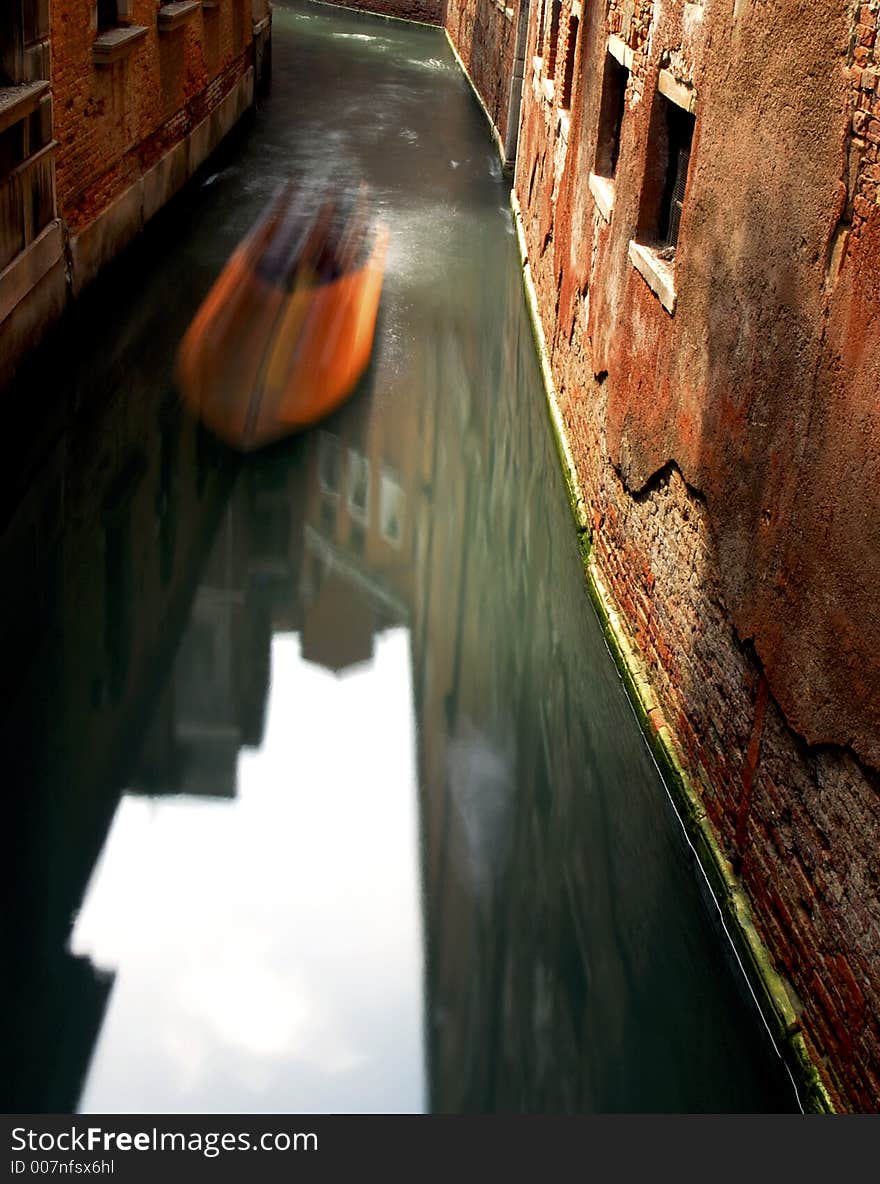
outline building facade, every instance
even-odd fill
[[[867,1111],[880,1107],[880,903],[876,852],[880,846],[880,479],[880,203],[880,74],[875,53],[878,5],[781,5],[772,17],[745,3],[719,9],[711,1],[655,7],[650,0],[594,4],[532,3],[514,190],[560,421],[576,473],[591,569],[646,677],[650,725],[662,729],[704,817],[728,882],[743,898],[787,997],[778,1010],[820,1073],[833,1105]],[[470,44],[476,85],[497,47]]]
[[[9,0],[0,21],[0,385],[11,377],[24,354],[66,305],[187,180],[253,102],[256,82],[268,73],[272,13],[266,0]]]

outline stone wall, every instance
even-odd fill
[[[532,12],[515,187],[559,404],[586,503],[594,559],[612,591],[714,830],[753,907],[760,935],[786,982],[807,1043],[836,1105],[865,1111],[880,1108],[880,906],[876,852],[880,847],[880,455],[880,297],[874,42],[878,6],[794,5],[768,16],[741,0],[731,12],[678,2],[658,12],[646,3],[581,9],[565,0],[557,24],[563,35],[580,15],[571,108],[563,109],[538,8]],[[678,240],[671,248],[662,243],[650,207],[661,196],[669,103],[695,119]],[[599,146],[609,55],[627,74],[616,170],[602,169]]]

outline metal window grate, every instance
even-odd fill
[[[676,168],[670,203],[668,227],[664,245],[674,247],[677,242],[683,206],[690,155],[690,147],[678,147]]]

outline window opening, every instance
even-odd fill
[[[615,177],[619,155],[622,125],[625,109],[625,95],[628,82],[629,72],[609,53],[606,57],[597,144],[595,172],[601,176],[611,178]]]

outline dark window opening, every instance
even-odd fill
[[[657,247],[664,258],[674,259],[678,240],[695,124],[694,116],[658,93],[655,97],[649,137],[649,155],[646,170],[638,232],[638,240]]]
[[[561,0],[551,0],[551,17],[548,35],[547,70],[548,77],[552,79],[555,75],[555,71],[558,48],[559,30],[561,11]]]
[[[597,143],[595,171],[598,175],[610,178],[615,176],[619,155],[622,124],[625,110],[625,97],[629,73],[611,54],[606,54]]]
[[[11,126],[0,134],[0,180],[4,179],[24,161],[26,155],[24,134],[25,126],[23,121]]]
[[[669,147],[667,172],[660,217],[660,234],[662,245],[673,250],[677,243],[685,193],[695,120],[693,116],[672,104],[667,104],[669,131]]]
[[[544,0],[539,7],[539,19],[536,43],[536,54],[539,56],[543,55],[546,27],[546,16],[547,0]]]
[[[25,46],[49,36],[49,7],[48,0],[23,0],[22,6],[23,14],[23,34]],[[16,6],[15,0],[12,7]]]
[[[291,527],[291,511],[288,505],[279,505],[271,507],[263,507],[252,524],[254,554],[265,560],[286,560],[290,549]]]
[[[0,0],[0,74],[0,87],[16,85],[34,78],[34,59],[29,60],[28,49],[49,36],[49,0]]]
[[[335,535],[337,520],[337,501],[325,497],[322,501],[321,506],[321,524],[325,532],[329,535],[333,536]]]
[[[24,26],[23,0],[5,0],[0,13],[0,86],[9,86],[20,82],[23,76]]]
[[[350,545],[352,550],[359,555],[363,555],[366,545],[366,533],[364,527],[360,523],[352,522],[350,532]]]
[[[119,22],[118,15],[118,4],[117,0],[97,0],[97,8],[98,32],[105,31],[117,27]]]
[[[568,35],[566,49],[566,56],[561,104],[564,109],[570,109],[571,106],[579,22],[577,17],[573,16],[569,19]]]
[[[34,155],[48,144],[51,139],[51,101],[44,101],[37,110],[32,113],[28,120],[28,155]]]

